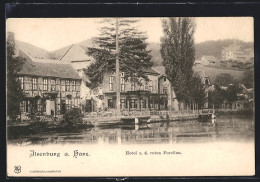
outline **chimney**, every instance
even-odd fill
[[[7,41],[11,43],[13,45],[15,45],[14,33],[12,32],[7,32]]]

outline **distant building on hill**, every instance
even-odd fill
[[[217,64],[218,60],[216,57],[212,56],[204,55],[203,57],[202,55],[201,61],[203,65],[212,65],[212,66]]]
[[[224,47],[222,51],[222,59],[225,60],[235,60],[243,62],[249,61],[254,58],[254,50],[251,48],[242,49],[241,46],[235,43],[228,46],[229,47]]]

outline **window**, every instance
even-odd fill
[[[121,91],[125,91],[125,82],[124,77],[121,77],[120,84],[121,82]]]
[[[150,108],[152,109],[154,105],[154,102],[152,100],[150,103]]]
[[[38,85],[37,78],[33,78],[32,81],[32,88],[33,90],[37,90]]]
[[[144,86],[143,83],[140,87],[140,90],[144,90]]]
[[[167,79],[165,78],[167,77],[164,77],[164,81],[165,83]]]
[[[72,91],[76,91],[76,81],[73,80],[72,83]]]
[[[147,92],[149,89],[149,87],[147,83],[146,82],[145,89]]]
[[[42,106],[42,112],[46,112],[46,103],[47,105],[46,101],[43,101]]]
[[[149,86],[149,91],[152,92],[153,92],[153,86]]]
[[[49,79],[45,78],[43,80],[43,90],[46,91],[48,90],[48,80]]]
[[[135,99],[131,99],[130,108],[137,108],[137,100]]]
[[[132,82],[131,85],[131,91],[135,91],[135,82]]]
[[[80,86],[78,85],[77,84],[76,89],[79,93],[80,89]]]
[[[38,100],[37,103],[37,111],[40,112],[42,107],[41,100]]]
[[[163,87],[163,94],[168,94],[168,90],[167,87]]]
[[[113,91],[114,87],[113,89],[114,79],[114,78],[115,77],[111,76],[109,78],[109,90],[112,91]]]
[[[71,109],[71,100],[66,99],[66,109],[69,110]]]
[[[112,99],[108,99],[108,108],[114,108],[114,103]]]
[[[124,99],[120,99],[120,108],[122,109],[127,108],[126,104],[126,100]]]
[[[21,86],[22,91],[24,88],[24,77],[19,77],[19,79]]]
[[[142,108],[146,108],[146,99],[145,99],[143,100],[142,100],[141,104],[142,102]]]
[[[51,91],[55,91],[56,89],[56,80],[55,79],[51,79]]]
[[[70,91],[70,81],[69,80],[65,80],[65,91]]]
[[[25,101],[22,101],[20,104],[20,112],[25,112],[25,103],[26,105]]]

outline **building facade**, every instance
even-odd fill
[[[243,62],[249,61],[253,59],[254,57],[254,53],[253,49],[249,48],[245,49],[242,49],[240,45],[234,44],[229,45],[231,46],[225,47],[223,48],[222,53],[222,59],[225,60],[235,60]]]
[[[149,81],[145,81],[144,79],[136,78],[130,81],[130,79],[126,80],[123,78],[125,77],[123,72],[120,73],[120,107],[121,111],[130,111],[134,110],[138,111],[157,110],[175,110],[173,102],[173,98],[175,98],[175,95],[169,81],[166,77],[160,75],[159,73],[152,69],[149,69],[144,72],[147,74]],[[86,111],[89,112],[94,111],[98,109],[106,111],[109,110],[116,110],[116,85],[117,87],[115,73],[114,71],[108,71],[104,74],[104,78],[102,84],[97,88],[93,90],[93,94],[97,97],[90,99],[86,99]]]
[[[33,114],[38,113],[42,115],[56,115],[63,114],[72,108],[79,107],[80,105],[80,89],[81,79],[73,68],[70,64],[62,63],[56,60],[51,60],[35,58],[31,56],[22,50],[20,50],[18,55],[25,58],[25,62],[17,76],[20,82],[21,87],[25,94],[25,99],[20,105],[20,109],[22,113],[29,113]]]

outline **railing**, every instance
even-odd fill
[[[40,115],[26,114],[22,113],[24,114],[18,115],[17,119],[18,118],[19,121],[21,119],[22,122],[48,122],[61,121],[63,119],[63,115],[55,115],[57,116],[49,115]]]
[[[99,111],[101,112],[97,112],[85,113],[84,116],[85,118],[100,117],[114,117],[118,116],[116,112],[117,111]],[[138,111],[132,110],[134,111],[121,111],[121,112],[119,116],[137,116],[150,115],[150,111]]]
[[[137,110],[129,111],[121,111],[120,116],[165,116],[170,115],[168,116],[177,115],[183,115],[188,114],[186,115],[199,114],[207,114],[214,113],[214,110],[212,109],[203,109],[201,110],[192,110],[174,111],[155,111],[157,110],[151,111],[148,110],[144,111],[135,111]],[[119,116],[115,113],[117,112],[113,110],[114,111],[103,111],[97,112],[85,113],[84,116],[85,118],[104,117],[114,117]]]
[[[239,111],[250,110],[250,108],[219,108],[215,110],[217,111],[226,112]]]

